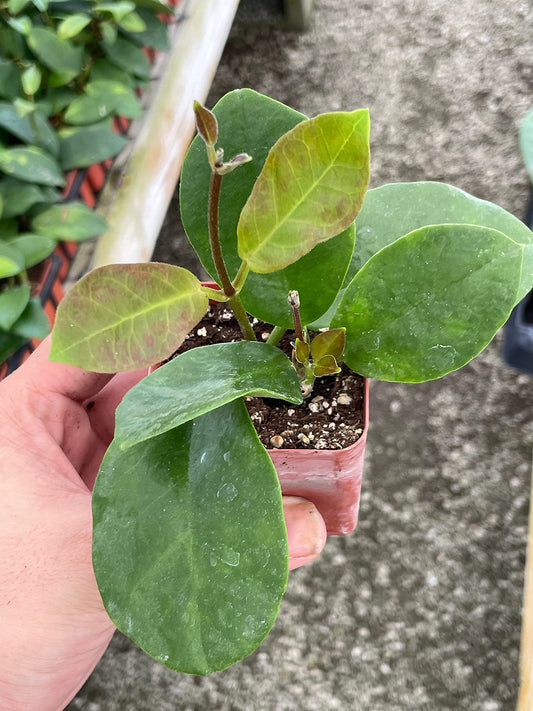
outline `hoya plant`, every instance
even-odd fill
[[[437,378],[464,365],[488,344],[533,281],[533,235],[521,222],[502,209],[442,183],[389,184],[369,191],[369,116],[366,110],[326,113],[310,118],[251,90],[239,90],[224,96],[211,112],[196,103],[198,135],[191,144],[183,166],[180,195],[183,222],[192,245],[218,288],[205,285],[184,268],[164,263],[112,265],[93,270],[78,282],[59,306],[52,342],[51,359],[93,370],[111,372],[148,366],[167,360],[205,314],[210,300],[228,305],[242,329],[242,339],[190,349],[167,361],[129,391],[117,409],[115,437],[103,460],[94,489],[94,569],[106,609],[119,628],[159,661],[174,669],[199,674],[221,670],[252,652],[272,627],[287,583],[288,553],[279,482],[269,455],[259,440],[242,399],[252,394],[297,403],[308,397],[316,377],[334,377],[341,361],[354,371],[369,378],[413,382]],[[267,342],[255,339],[251,317],[271,325]],[[276,345],[287,330],[294,345],[289,356]]]
[[[81,0],[75,3],[56,0],[0,0],[0,363],[29,338],[41,338],[49,331],[49,325],[38,298],[32,295],[30,268],[44,259],[54,250],[58,240],[80,241],[100,234],[107,228],[104,220],[80,202],[61,203],[66,172],[73,168],[82,168],[117,155],[127,139],[113,130],[113,116],[118,115],[130,118],[141,117],[141,105],[136,92],[149,78],[150,64],[141,47],[167,48],[167,29],[159,14],[166,16],[172,11],[159,0],[124,0],[112,2]]]

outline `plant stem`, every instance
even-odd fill
[[[268,338],[266,342],[271,345],[277,346],[283,336],[286,332],[285,328],[278,326],[274,326],[274,327]]]
[[[236,291],[240,292],[244,284],[250,270],[248,264],[245,259],[241,264],[238,272],[233,281],[233,285]]]
[[[307,342],[307,338],[302,326],[299,309],[300,303],[299,295],[297,290],[291,290],[289,294],[288,301],[292,312],[295,328],[295,333],[298,339],[302,341]]]
[[[229,303],[235,315],[235,317],[244,336],[248,340],[256,341],[256,338],[241,300],[236,290],[231,281],[225,264],[220,243],[219,224],[219,210],[220,192],[222,176],[213,170],[211,181],[209,198],[208,213],[209,236],[212,256],[215,266],[224,294],[228,297]]]

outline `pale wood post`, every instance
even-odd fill
[[[531,485],[529,519],[527,553],[524,593],[520,661],[520,687],[517,711],[533,711],[533,473],[532,471]]]

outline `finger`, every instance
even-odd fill
[[[91,423],[93,429],[103,442],[109,444],[113,438],[115,422],[115,411],[120,402],[127,391],[136,384],[147,374],[147,368],[136,371],[131,371],[117,374],[111,381],[106,384],[96,396],[88,399],[85,404]]]
[[[324,547],[327,538],[326,527],[323,519],[314,504],[300,497],[290,496],[283,496],[283,506],[287,529],[289,548],[289,571],[311,562],[319,556]]]
[[[113,376],[108,374],[89,372],[76,367],[50,361],[49,356],[51,336],[48,336],[17,371],[25,379],[27,384],[41,393],[57,393],[77,401],[82,401],[96,394]]]

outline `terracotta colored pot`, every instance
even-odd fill
[[[366,441],[367,437],[369,414],[368,379],[364,381],[364,426],[360,438],[351,446],[338,450],[290,449],[278,449],[268,450],[279,476],[283,494],[302,496],[315,504],[326,522],[328,535],[343,535],[352,532],[357,525]],[[204,285],[213,288],[218,288],[217,284],[205,281]]]

